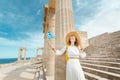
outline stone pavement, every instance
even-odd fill
[[[5,68],[0,68],[0,80],[31,80],[35,77],[34,76],[35,69],[32,69],[29,64],[23,64],[25,65],[22,64],[20,65],[7,67]]]

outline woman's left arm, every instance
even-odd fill
[[[86,56],[86,54],[83,49],[79,49],[80,55],[81,58],[85,58]]]

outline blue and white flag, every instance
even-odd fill
[[[53,32],[48,31],[46,34],[48,39],[51,39],[56,37],[51,33]]]

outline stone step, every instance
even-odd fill
[[[88,80],[110,80],[106,78],[104,78],[102,77],[97,75],[86,72],[84,72],[85,76]]]
[[[102,70],[115,73],[120,74],[120,68],[116,67],[107,66],[103,65],[94,64],[88,63],[81,63],[82,66],[85,66],[93,68]]]
[[[84,62],[86,63],[97,64],[108,66],[114,67],[118,67],[119,68],[120,67],[120,63],[119,62],[115,62],[103,61],[90,60],[80,60],[81,63]]]
[[[120,62],[120,58],[102,58],[96,57],[98,58],[85,58],[85,60],[96,60],[105,61],[109,61],[112,62],[110,61],[115,62],[113,61],[117,62]],[[83,60],[84,60],[84,59],[83,58]]]
[[[46,76],[43,70],[37,70],[34,72],[38,72],[34,74],[34,79],[32,80],[46,80]]]
[[[83,70],[86,72],[88,72],[92,74],[98,75],[102,77],[107,78],[111,80],[120,80],[120,74],[118,74],[114,73],[101,70],[88,67],[84,66],[82,66]]]

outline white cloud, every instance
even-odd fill
[[[12,12],[8,12],[5,14],[1,12],[0,13],[0,22],[2,23],[12,25],[7,27],[11,27],[9,28],[13,27],[14,29],[18,28],[16,29],[24,29],[22,28],[26,27],[31,24],[32,25],[34,20],[35,20],[34,16],[27,16],[19,14],[14,13]],[[20,27],[15,27],[18,26],[18,23]],[[27,25],[27,26],[26,26],[26,25]]]
[[[29,35],[29,38],[28,38],[21,40],[11,40],[4,38],[1,37],[0,39],[0,43],[1,45],[12,46],[22,47],[33,48],[43,47],[43,40],[44,42],[43,38],[43,34],[41,33],[23,33]]]
[[[5,35],[9,34],[6,32],[1,32],[0,30],[0,34]]]
[[[18,55],[18,51],[19,53],[18,49],[21,47],[26,47],[27,49],[26,56],[29,57],[35,57],[36,55],[36,49],[39,48],[43,47],[44,43],[43,45],[44,41],[43,43],[44,39],[43,41],[43,34],[41,33],[22,33],[25,34],[29,35],[29,38],[28,38],[21,40],[11,40],[1,37],[0,38],[0,45],[3,46],[1,45],[6,46],[6,47],[1,50],[1,53],[6,54],[1,56],[0,57],[7,57],[8,59],[8,57],[12,58],[15,57],[15,59]],[[38,53],[41,54],[42,54],[42,52],[40,49]],[[24,50],[22,55],[23,55],[24,58]],[[8,46],[9,48],[10,49],[7,48]],[[14,50],[13,48],[14,46]],[[8,51],[5,51],[6,50]]]
[[[87,22],[79,28],[79,29],[83,31],[87,31],[88,33],[88,37],[90,38],[97,35],[107,32],[112,32],[120,30],[120,1],[118,0],[109,0],[109,2],[106,0],[102,0],[102,5],[101,3],[100,10],[101,8],[100,12],[97,12],[99,13],[95,15],[93,19],[92,19],[88,22]]]
[[[89,1],[80,0],[76,0],[75,3],[75,9],[74,7],[75,10],[74,11],[79,13],[80,11],[81,13],[81,9],[87,7],[89,5],[90,6],[88,2]]]
[[[1,12],[0,14],[0,18],[2,18],[4,16]]]
[[[37,15],[40,15],[41,14],[41,10],[40,9],[37,11]]]
[[[77,4],[75,5],[79,6],[80,4],[80,0],[76,0],[76,1]]]

